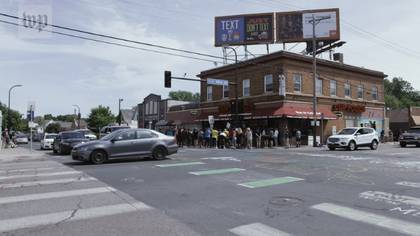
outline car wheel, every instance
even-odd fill
[[[356,150],[356,143],[354,141],[350,141],[348,146],[348,150],[352,151]]]
[[[59,145],[59,149],[58,152],[60,155],[64,155],[64,150],[63,150],[61,145]]]
[[[90,159],[93,164],[100,164],[104,163],[107,159],[107,155],[104,151],[98,150],[93,152],[92,151],[91,157]]]
[[[158,147],[154,149],[152,155],[153,159],[157,160],[161,160],[165,158],[166,154],[166,150],[165,149],[161,147]]]
[[[333,147],[329,147],[328,146],[329,150],[333,151],[337,148]]]
[[[371,150],[376,150],[378,147],[378,142],[375,140],[373,140],[370,146]]]
[[[406,143],[400,143],[401,148],[402,147],[406,147]]]

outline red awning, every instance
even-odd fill
[[[313,118],[312,104],[292,103],[284,103],[281,107],[275,108],[267,108],[259,109],[252,115],[255,117],[282,117],[284,116],[290,118],[309,119]],[[323,115],[324,119],[337,119],[336,115],[326,107],[319,106],[317,109],[317,113],[316,115],[317,119],[321,119],[321,115]]]

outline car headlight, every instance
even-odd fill
[[[78,148],[78,150],[83,151],[87,151],[88,150],[88,146],[83,146],[85,147]]]

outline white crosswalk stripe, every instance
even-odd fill
[[[253,224],[244,225],[233,228],[229,230],[231,232],[239,236],[292,236],[291,234],[281,231],[261,223],[251,223]]]
[[[20,229],[40,226],[54,224],[61,222],[68,222],[107,216],[138,211],[154,209],[141,202],[137,202],[129,204],[127,203],[121,204],[104,206],[92,208],[81,209],[77,209],[70,211],[65,211],[53,213],[38,215],[28,216],[19,218],[3,220],[0,221],[0,232],[6,232]]]
[[[0,205],[2,204],[6,204],[20,202],[38,200],[57,198],[58,198],[87,195],[94,194],[111,192],[115,192],[116,190],[114,188],[110,187],[100,187],[96,188],[81,189],[65,191],[53,192],[42,193],[36,194],[32,194],[16,196],[6,197],[0,198]]]
[[[366,191],[368,192],[363,192],[359,194],[359,197],[365,199],[384,202],[391,204],[396,205],[404,204],[417,207],[420,207],[420,198],[412,197],[410,196],[400,195],[389,193],[377,191]]]
[[[397,219],[387,217],[372,213],[351,208],[330,203],[324,203],[312,206],[311,208],[318,210],[347,219],[372,225],[377,227],[384,228],[391,231],[408,235],[420,235],[420,224],[404,221]]]
[[[53,184],[77,182],[90,181],[98,180],[96,178],[92,177],[81,177],[79,178],[72,178],[58,179],[48,180],[32,181],[22,182],[7,184],[0,184],[0,189],[13,188],[19,188],[24,187],[37,186]]]
[[[23,175],[22,175],[0,176],[0,180],[11,179],[21,178],[36,177],[56,176],[61,175],[67,175],[80,174],[83,172],[77,171],[64,171],[60,172],[44,173],[29,174]]]
[[[417,188],[420,188],[420,183],[418,182],[413,182],[405,181],[401,181],[403,182],[398,182],[395,184],[409,187]]]
[[[62,169],[67,167],[47,167],[45,168],[33,168],[17,169],[11,169],[6,171],[4,170],[0,170],[0,172],[1,174],[6,173],[14,173],[27,172],[31,172],[46,171],[47,170]]]

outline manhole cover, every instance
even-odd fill
[[[289,207],[295,207],[301,205],[303,202],[304,201],[300,199],[295,197],[279,196],[275,196],[277,197],[274,197],[269,200],[269,204],[273,207],[273,206],[278,208]]]

